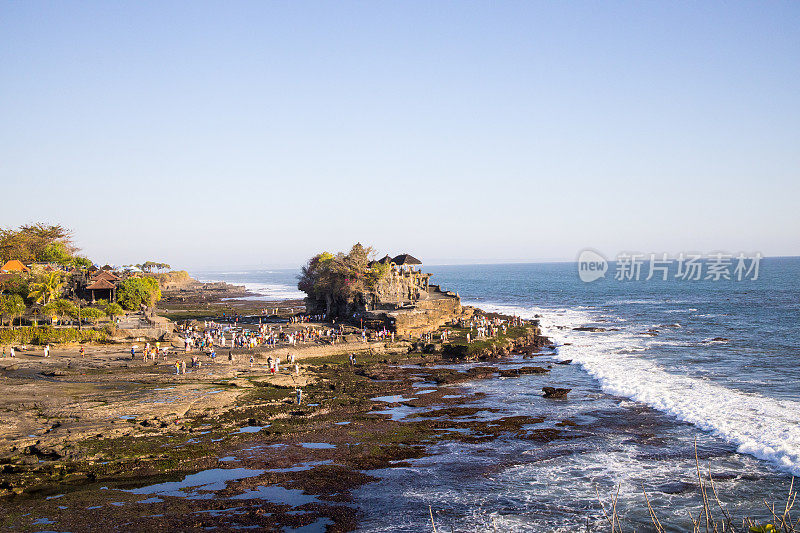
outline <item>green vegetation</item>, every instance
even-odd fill
[[[136,278],[129,278],[119,283],[117,287],[117,301],[124,309],[131,310],[138,310],[141,305],[152,307],[155,303],[161,299],[161,293],[157,279],[149,277],[138,277]]]
[[[113,320],[117,316],[124,314],[124,309],[118,304],[114,302],[106,305],[104,308],[105,313]]]
[[[13,329],[0,330],[0,345],[15,343],[26,344],[52,344],[72,342],[101,342],[107,340],[108,334],[104,331],[89,329],[79,330],[75,328],[55,328],[51,326],[26,326]]]
[[[23,299],[27,298],[30,291],[29,286],[29,282],[27,278],[21,274],[16,274],[0,284],[0,293],[14,294],[18,295]]]
[[[55,263],[65,266],[90,266],[91,262],[87,259],[76,255],[77,249],[73,243],[71,231],[60,225],[49,225],[41,223],[29,225],[24,225],[17,228],[0,228],[0,258],[3,262],[13,259],[19,260],[24,263],[39,262]]]
[[[50,302],[42,307],[41,312],[43,315],[55,320],[62,321],[62,322],[69,318],[78,318],[78,310],[76,305],[72,301],[64,299],[58,299]]]
[[[65,284],[58,272],[49,272],[39,277],[34,283],[30,284],[30,292],[28,297],[33,299],[34,303],[41,303],[46,304],[60,295]]]
[[[463,358],[470,358],[484,353],[496,347],[501,347],[511,341],[530,335],[532,332],[528,327],[522,326],[510,326],[505,333],[498,333],[495,337],[480,339],[474,339],[476,333],[474,330],[471,335],[473,338],[469,344],[466,340],[466,335],[470,332],[469,328],[451,327],[446,328],[450,331],[450,338],[443,348],[444,352],[448,355]]]
[[[159,310],[158,315],[166,318],[174,322],[185,320],[194,320],[215,319],[222,318],[224,312],[231,313],[230,309],[216,308],[212,308],[208,309],[176,310]]]
[[[64,242],[56,241],[46,245],[42,252],[36,259],[43,262],[56,263],[62,265],[70,265],[73,259],[72,255]]]
[[[373,288],[383,279],[387,277],[391,269],[391,264],[387,263],[376,263],[366,271],[366,282],[368,287]]]
[[[150,261],[143,262],[145,263],[133,265],[139,268],[144,272],[150,273],[154,270],[159,271],[168,270],[172,267],[169,264],[165,263]]]
[[[298,278],[298,289],[306,293],[311,300],[325,301],[328,313],[334,304],[347,302],[356,294],[374,289],[378,282],[388,274],[390,266],[377,263],[369,266],[369,257],[374,254],[373,248],[356,243],[347,254],[339,253],[334,256],[328,252],[323,252],[311,258],[301,270],[301,274]]]
[[[81,318],[95,324],[102,318],[107,314],[100,309],[92,307],[88,307],[81,309]]]
[[[0,296],[0,316],[2,316],[3,320],[8,320],[13,327],[13,321],[17,318],[21,317],[24,313],[26,308],[24,301],[18,294],[13,294],[9,295],[4,295]]]
[[[93,264],[92,261],[87,258],[83,256],[75,256],[73,259],[73,264],[74,266],[82,269],[86,269],[94,265]]]

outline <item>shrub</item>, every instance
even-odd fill
[[[92,307],[88,307],[81,310],[81,318],[89,321],[95,323],[101,318],[105,316],[105,312],[99,309]]]
[[[113,302],[107,305],[106,305],[104,309],[106,314],[113,320],[117,316],[124,314],[124,309],[118,304]]]
[[[0,330],[0,344],[10,344],[14,343],[25,344],[34,344],[38,345],[47,344],[53,344],[73,342],[85,342],[90,341],[97,342],[101,342],[106,340],[108,336],[107,332],[90,329],[80,330],[73,328],[55,328],[51,326],[26,326],[14,329]]]
[[[141,305],[152,306],[161,299],[161,293],[157,279],[146,277],[133,277],[120,282],[117,287],[117,301],[124,309],[131,310],[138,310]]]

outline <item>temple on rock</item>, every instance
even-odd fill
[[[458,293],[443,290],[430,282],[432,274],[423,272],[421,261],[410,254],[405,253],[392,257],[388,256],[363,264],[363,272],[357,267],[358,261],[351,260],[352,250],[350,255],[340,254],[336,256],[321,254],[310,261],[304,273],[312,279],[304,285],[302,278],[299,287],[307,292],[306,305],[308,313],[324,313],[330,318],[340,318],[375,329],[386,328],[401,335],[407,334],[416,335],[432,331],[462,315],[463,310]],[[330,271],[345,272],[343,280],[319,274],[325,261],[331,261]]]

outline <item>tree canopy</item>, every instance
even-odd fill
[[[0,228],[0,260],[5,261],[15,259],[24,263],[39,262],[55,263],[65,265],[91,266],[91,262],[84,257],[76,256],[77,249],[72,240],[72,232],[63,226],[40,223],[24,225],[17,228]]]
[[[157,280],[151,277],[130,277],[121,282],[117,286],[117,301],[124,309],[131,310],[137,310],[143,305],[150,307],[161,299],[161,292]]]
[[[104,309],[105,313],[113,320],[117,316],[124,314],[124,310],[118,303],[112,302],[105,306]]]
[[[0,284],[0,292],[10,294],[14,294],[19,295],[22,299],[27,298],[30,292],[29,287],[29,282],[26,276],[19,274],[12,276],[1,283]]]
[[[4,318],[8,318],[13,324],[13,320],[23,315],[25,311],[26,307],[22,297],[17,294],[12,294],[10,295],[4,295],[0,296],[0,313]]]
[[[388,273],[388,265],[375,264],[370,268],[370,256],[374,255],[373,247],[365,247],[359,243],[355,243],[347,254],[341,252],[335,255],[328,252],[323,252],[311,258],[305,266],[301,268],[301,273],[298,277],[298,289],[304,292],[313,298],[331,297],[335,299],[350,299],[355,293],[372,290],[379,280]]]
[[[106,315],[105,311],[92,307],[86,307],[81,310],[81,318],[90,322],[94,324],[95,323]]]
[[[154,270],[160,271],[163,270],[168,270],[172,267],[169,264],[160,262],[150,261],[143,262],[145,263],[133,265],[145,272],[151,273]]]

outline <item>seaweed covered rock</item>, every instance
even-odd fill
[[[561,388],[547,387],[547,386],[542,388],[545,398],[566,398],[567,394],[573,389],[565,388]]]

